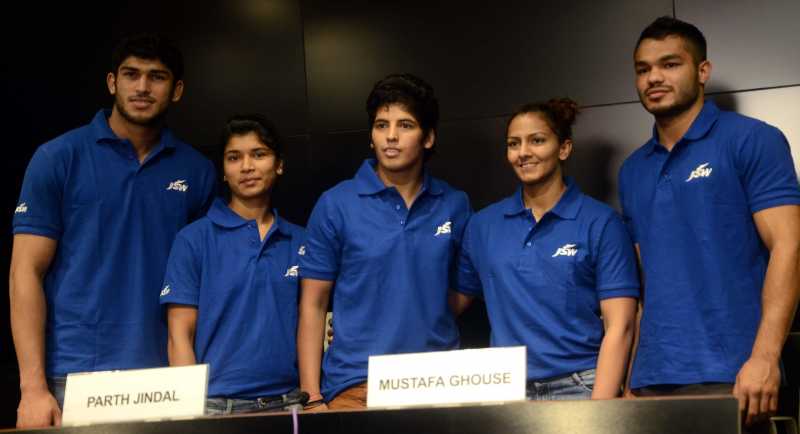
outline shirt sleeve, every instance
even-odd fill
[[[459,292],[470,295],[482,296],[482,287],[478,272],[475,266],[476,252],[476,235],[477,225],[476,221],[473,217],[466,226],[458,258],[456,282],[454,289]]]
[[[629,235],[624,225],[615,213],[607,222],[600,235],[599,241],[595,245],[595,253],[597,259],[595,263],[596,286],[600,300],[617,297],[629,297],[638,298],[640,285],[638,277],[637,264],[633,246]]]
[[[213,165],[210,161],[206,160],[206,166],[202,178],[201,197],[200,195],[199,206],[196,210],[192,210],[190,217],[190,221],[196,220],[206,215],[218,193],[218,186],[216,172]]]
[[[453,220],[453,227],[451,235],[454,248],[454,259],[451,263],[449,281],[449,288],[455,288],[458,286],[458,277],[460,257],[460,253],[463,248],[463,241],[467,225],[473,213],[468,196],[463,192],[459,192],[459,198]]]
[[[306,233],[304,254],[300,258],[300,277],[331,281],[335,281],[339,271],[343,241],[341,237],[341,218],[336,207],[332,205],[329,193],[325,193],[318,201],[313,210],[306,228]]]
[[[630,203],[630,199],[627,193],[628,180],[627,173],[624,165],[619,171],[618,180],[618,194],[622,215],[621,214],[623,224],[627,230],[629,237],[634,243],[638,242],[635,228],[631,213],[632,208]]]
[[[784,135],[776,128],[765,123],[761,122],[751,130],[747,138],[740,143],[737,152],[737,163],[744,188],[746,192],[749,206],[752,213],[769,208],[783,205],[800,204],[800,191],[789,145]]]
[[[62,209],[65,169],[56,163],[45,147],[39,147],[33,156],[26,170],[19,200],[15,209],[13,221],[13,233],[18,234],[22,233],[39,235],[54,239],[59,240],[63,231],[62,218]]]
[[[164,281],[160,295],[160,304],[180,304],[196,306],[199,304],[199,297],[201,269],[201,250],[194,248],[185,236],[185,232],[181,231],[177,236],[173,244],[168,260]]]

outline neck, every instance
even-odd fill
[[[704,102],[702,94],[688,109],[677,114],[665,116],[656,116],[655,121],[660,143],[668,150],[671,151],[675,145],[687,132],[702,109]]]
[[[402,197],[409,209],[421,188],[423,179],[422,172],[422,162],[420,161],[412,167],[410,169],[396,172],[386,171],[379,164],[376,170],[377,175],[382,182],[388,187],[394,187]]]
[[[141,163],[146,157],[152,149],[158,142],[161,134],[162,126],[160,122],[151,126],[138,125],[131,122],[124,118],[119,112],[115,105],[108,120],[109,126],[117,137],[124,140],[126,139],[131,142]]]
[[[260,226],[266,224],[271,224],[273,218],[273,214],[270,207],[271,203],[270,195],[266,194],[261,196],[250,198],[241,198],[233,196],[228,204],[229,208],[244,219],[249,220],[255,220]]]
[[[522,193],[525,207],[531,210],[536,221],[539,221],[543,215],[553,208],[561,197],[566,189],[566,183],[565,185],[560,169],[546,181],[528,185],[523,185]]]

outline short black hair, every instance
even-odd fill
[[[391,74],[375,83],[366,101],[366,109],[368,116],[369,129],[371,129],[379,109],[392,104],[400,104],[407,111],[414,116],[426,136],[432,131],[436,130],[439,119],[439,104],[434,92],[433,87],[422,79],[412,74],[406,73],[402,74]],[[426,149],[426,156],[431,153],[433,149]]]
[[[265,116],[261,114],[236,114],[228,119],[221,134],[219,142],[219,155],[224,156],[225,149],[232,136],[239,136],[254,133],[262,143],[271,149],[278,160],[283,160],[283,141],[273,123]]]
[[[162,35],[154,33],[141,33],[127,36],[121,39],[112,51],[111,62],[111,69],[112,73],[116,74],[120,66],[127,58],[132,56],[148,60],[157,60],[162,62],[171,72],[175,81],[183,79],[184,69],[183,56],[181,52],[172,42]]]
[[[644,39],[649,39],[662,40],[670,36],[677,36],[682,38],[685,42],[689,51],[694,56],[695,64],[699,64],[707,59],[707,42],[702,32],[695,26],[687,22],[668,16],[661,16],[651,23],[642,31],[636,44],[635,51]]]

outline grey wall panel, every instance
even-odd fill
[[[421,75],[434,85],[441,99],[443,119],[479,118],[507,113],[517,104],[556,95],[570,95],[585,104],[593,104],[635,100],[631,57],[634,43],[641,29],[656,16],[672,13],[672,0],[624,0],[613,2],[574,1],[557,3],[537,2],[476,3],[465,9],[463,2],[406,2],[402,4],[360,1],[336,2],[304,0],[303,9],[310,111],[314,130],[329,130],[365,128],[364,101],[373,83],[388,73],[409,71]]]
[[[696,24],[708,39],[709,57],[714,66],[710,91],[727,91],[768,87],[793,84],[800,84],[800,34],[797,30],[797,23],[800,18],[800,0],[727,0],[723,2],[712,0],[675,0],[677,17]]]
[[[796,170],[800,175],[800,121],[800,86],[716,95],[712,97],[721,108],[736,111],[743,114],[760,119],[780,129],[786,137],[791,147]]]
[[[445,122],[440,125],[436,146],[436,155],[429,161],[428,166],[434,175],[445,180],[455,187],[468,193],[474,208],[477,210],[510,194],[516,186],[516,178],[506,159],[505,138],[505,116],[475,120],[468,120]]]
[[[653,118],[638,102],[603,107],[587,108],[579,116],[573,129],[575,146],[566,168],[567,173],[574,177],[585,193],[618,208],[617,175],[622,163],[628,155],[652,137]]]

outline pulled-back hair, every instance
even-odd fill
[[[509,118],[506,125],[506,132],[512,121],[517,117],[526,114],[539,114],[558,138],[559,143],[563,143],[566,139],[572,139],[572,127],[580,111],[577,102],[567,98],[554,98],[545,102],[529,103],[525,104],[517,109]]]
[[[682,38],[686,44],[687,49],[692,55],[696,65],[707,59],[707,43],[705,38],[701,31],[695,26],[687,22],[668,16],[663,16],[658,18],[645,28],[640,35],[637,41],[635,51],[644,39],[648,39],[663,40],[670,36],[676,36]]]
[[[121,39],[112,52],[111,63],[111,72],[116,74],[120,66],[127,58],[132,56],[148,60],[156,60],[160,61],[169,69],[173,76],[175,81],[183,79],[184,69],[183,57],[181,51],[162,35],[153,33],[142,33],[125,37]]]

